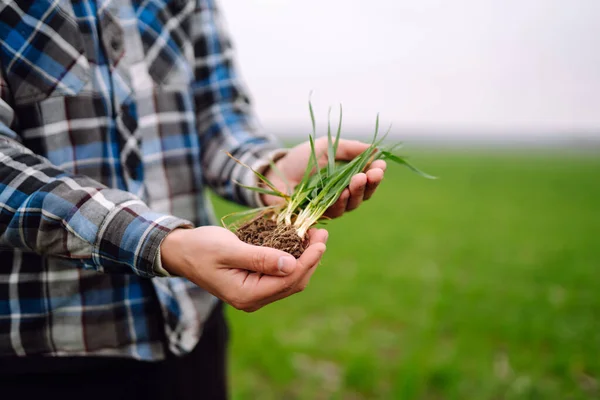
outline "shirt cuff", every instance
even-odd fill
[[[115,206],[105,218],[98,232],[92,255],[94,262],[98,266],[100,271],[111,272],[122,272],[127,268],[142,277],[149,277],[163,276],[155,271],[156,257],[163,239],[175,229],[185,227],[190,228],[194,225],[189,221],[172,216],[153,212],[140,200],[131,200]]]
[[[282,148],[277,149],[265,149],[265,151],[254,158],[252,162],[247,162],[246,164],[253,169],[244,168],[242,173],[238,181],[243,185],[252,187],[256,187],[260,182],[259,178],[254,173],[252,170],[256,171],[262,174],[269,168],[271,161],[275,162],[287,154],[290,150]],[[248,206],[252,208],[263,207],[266,206],[261,199],[260,193],[247,189],[241,187],[241,191]]]
[[[160,244],[155,258],[154,263],[153,269],[156,275],[160,277],[174,277],[174,275],[171,275],[168,271],[163,268],[161,259],[161,255]]]
[[[170,273],[165,269],[164,268],[162,264],[161,253],[161,248],[162,240],[159,244],[158,249],[154,260],[153,269],[154,273],[159,277],[178,277],[178,275],[174,275]],[[175,229],[182,229],[180,228],[188,229],[193,228],[190,226],[181,226]]]

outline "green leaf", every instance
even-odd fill
[[[391,153],[387,151],[382,151],[384,158],[389,159],[399,164],[403,165],[407,167],[414,172],[428,179],[439,179],[436,177],[428,174],[420,170],[411,164],[405,159],[401,157]]]
[[[312,104],[309,97],[309,109],[312,127],[312,131],[309,137],[310,153],[307,167],[300,183],[295,187],[286,204],[284,209],[280,210],[281,215],[277,220],[288,220],[292,216],[296,228],[303,232],[311,225],[322,218],[326,210],[338,200],[341,194],[348,186],[353,176],[362,171],[373,161],[379,159],[388,159],[403,165],[422,176],[431,179],[437,179],[421,171],[411,164],[405,159],[392,152],[402,146],[399,143],[383,147],[379,147],[387,138],[391,130],[391,124],[384,135],[380,135],[380,116],[377,114],[372,143],[365,151],[355,158],[347,162],[337,162],[335,159],[340,141],[344,108],[340,105],[338,126],[334,141],[331,123],[331,107],[328,112],[327,131],[327,164],[319,169],[318,162],[324,155],[316,153],[316,121]],[[272,194],[268,189],[260,189],[262,193]]]
[[[309,110],[311,119],[312,127],[312,132],[315,137],[316,135],[316,122],[312,105],[312,103],[309,96]],[[310,96],[312,96],[312,91],[311,94]]]
[[[375,131],[372,143],[375,143],[377,139],[379,128],[379,114],[378,112],[376,119]]]
[[[333,151],[334,155],[337,154],[337,151],[339,143],[341,133],[342,125],[342,120],[343,114],[342,105],[340,104],[339,120],[338,127],[334,144],[334,147]]]
[[[281,192],[276,190],[272,190],[259,187],[250,186],[244,185],[236,181],[234,181],[234,183],[243,188],[256,192],[263,194],[277,196],[288,200],[289,196]]]
[[[292,193],[292,187],[289,181],[281,171],[275,164],[273,160],[269,160],[269,163],[270,167],[273,171],[283,182],[286,186],[286,194],[289,194],[288,195]]]
[[[274,210],[280,206],[266,206],[264,207],[260,207],[252,209],[233,212],[225,215],[221,218],[221,222],[222,226],[229,229],[225,221],[230,218],[235,217],[239,219],[240,218],[251,215],[256,215],[270,210]]]
[[[316,154],[314,138],[310,135],[309,140],[311,151],[311,152],[309,165],[311,172],[313,168],[316,169],[316,174],[318,178],[318,181],[321,182],[321,172],[319,168],[318,167],[318,159]]]
[[[307,183],[310,177],[313,168],[318,168],[317,164],[312,162],[312,157],[311,157],[307,166],[305,172],[301,181],[298,187],[303,188],[306,183]],[[316,136],[316,123],[313,110],[312,103],[310,99],[312,91],[309,96],[309,101],[308,103],[309,107],[309,111],[312,125],[312,135],[309,135],[309,141],[314,136]],[[314,149],[314,143],[313,146]]]
[[[327,172],[329,176],[332,173],[335,166],[335,154],[334,145],[331,132],[331,108],[330,106],[328,113],[328,128],[327,132],[328,146],[328,170]]]
[[[392,128],[392,124],[390,122],[390,124],[384,135],[379,139],[377,146],[378,146],[385,141],[385,140],[389,134]]]
[[[225,152],[227,155],[239,164],[252,171],[259,179],[260,180],[272,190],[276,192],[281,194],[280,198],[286,196],[278,190],[270,180],[260,173],[241,161],[233,156],[229,152]]]
[[[384,150],[390,153],[393,153],[403,147],[403,143],[399,142],[397,143],[396,143],[387,147],[387,148],[381,150]]]

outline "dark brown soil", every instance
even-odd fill
[[[291,254],[296,258],[300,257],[308,245],[308,239],[301,239],[297,234],[294,228],[286,225],[278,225],[272,220],[261,217],[253,220],[241,226],[236,232],[236,234],[240,240],[253,245],[264,246],[282,250]]]

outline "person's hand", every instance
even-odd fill
[[[365,200],[369,199],[383,179],[386,163],[382,160],[377,160],[372,163],[366,173],[360,173],[352,177],[350,184],[342,193],[336,203],[329,208],[325,215],[331,218],[340,217],[344,212],[354,210]],[[309,142],[305,142],[293,148],[283,157],[274,164],[286,178],[293,189],[302,179],[309,161],[311,150]],[[369,144],[351,140],[340,140],[336,155],[336,160],[343,161],[349,161],[353,159],[369,147]],[[315,149],[318,159],[318,163],[321,168],[327,164],[327,151],[328,143],[327,138],[323,137],[315,140]],[[282,192],[287,192],[286,183],[270,168],[264,175]],[[266,195],[262,197],[266,205],[272,205],[282,201],[281,198]]]
[[[313,229],[309,231],[309,246],[298,260],[286,252],[267,247],[253,246],[239,240],[236,235],[227,229],[211,226],[192,229],[177,229],[166,236],[161,245],[161,260],[163,267],[171,274],[184,277],[236,308],[248,312],[253,312],[270,303],[304,290],[325,251],[328,232],[322,229]]]

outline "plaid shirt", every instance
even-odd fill
[[[256,184],[251,173],[230,160],[222,150],[228,151],[252,166],[264,165],[279,144],[273,139],[257,133],[253,127],[249,101],[232,66],[232,50],[213,0],[20,0],[0,2],[0,356],[51,355],[110,355],[152,360],[164,358],[166,347],[178,355],[193,349],[216,298],[182,278],[157,277],[160,241],[175,227],[214,224],[212,209],[205,196],[206,185],[227,198],[246,205],[256,205],[256,197],[231,182]]]

